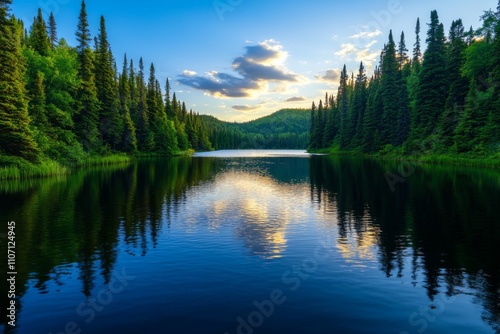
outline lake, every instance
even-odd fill
[[[9,306],[7,280],[1,281],[1,327],[8,333],[182,333],[213,334],[428,333],[500,333],[500,174],[499,170],[430,165],[344,157],[312,156],[300,151],[221,151],[176,158],[143,160],[126,165],[80,170],[66,177],[2,182],[0,186],[0,220],[4,222],[0,243],[2,252],[7,253],[7,222],[15,221],[16,245],[16,328],[6,327],[5,311]],[[5,255],[0,270],[7,274],[7,259]]]

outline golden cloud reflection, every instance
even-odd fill
[[[255,174],[239,171],[229,171],[218,175],[208,188],[197,200],[197,212],[207,216],[211,230],[217,230],[223,224],[231,224],[234,228],[234,232],[239,239],[243,240],[245,247],[255,254],[270,259],[280,258],[287,247],[287,232],[290,226],[297,226],[306,222],[305,215],[306,208],[302,208],[296,203],[307,203],[307,201],[294,201],[291,197],[301,196],[308,197],[308,184],[297,184],[281,183],[264,174]],[[200,221],[196,217],[193,221]]]
[[[323,197],[324,203],[330,203],[325,205],[320,212],[321,217],[320,221],[330,222],[323,227],[328,231],[334,230],[338,236],[336,242],[336,247],[339,253],[346,262],[348,264],[353,267],[364,268],[370,263],[377,265],[378,257],[377,252],[379,248],[381,231],[379,226],[373,223],[371,216],[367,210],[360,216],[355,217],[354,215],[339,216],[339,212],[336,209],[332,210],[327,209],[332,207],[335,208],[336,204],[335,200],[329,201]]]

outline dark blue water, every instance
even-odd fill
[[[247,152],[222,152],[198,157],[142,161],[112,168],[83,170],[65,178],[5,182],[0,185],[0,221],[16,221],[17,308],[15,329],[6,325],[7,292],[1,295],[2,328],[11,333],[213,333],[219,334],[310,333],[499,333],[500,297],[500,219],[497,211],[500,204],[500,172],[495,170],[432,166],[417,166],[391,188],[387,181],[387,171],[401,176],[401,163],[307,155],[296,152]],[[0,249],[7,250],[7,238],[2,234]],[[8,272],[6,256],[0,265],[1,272]],[[6,292],[8,287],[4,281],[0,286]]]

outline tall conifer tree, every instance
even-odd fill
[[[11,0],[0,0],[0,86],[0,153],[21,157],[33,162],[38,161],[39,150],[30,127],[30,118],[28,114],[23,77],[25,69],[21,53],[21,43],[19,30],[22,29],[14,20],[9,19],[8,12]]]
[[[81,83],[77,93],[77,100],[79,104],[79,110],[75,118],[75,128],[77,135],[85,150],[90,151],[97,149],[99,145],[98,137],[99,105],[99,101],[97,97],[97,93],[95,80],[94,57],[93,53],[90,47],[91,38],[87,16],[85,1],[82,1],[78,25],[76,35],[78,44],[77,48],[79,63],[79,75]]]
[[[444,111],[448,90],[448,82],[446,72],[446,51],[445,44],[444,27],[439,21],[438,15],[437,11],[432,11],[431,18],[427,35],[427,40],[428,45],[425,53],[421,71],[419,75],[419,85],[417,90],[415,115],[417,119],[413,129],[412,139],[417,140],[422,140],[432,133],[437,123],[438,119]]]
[[[123,126],[122,119],[119,114],[115,73],[113,58],[108,40],[104,16],[101,16],[100,23],[99,34],[97,38],[97,48],[95,66],[95,70],[96,74],[95,78],[96,82],[97,96],[100,102],[99,128],[103,143],[113,150],[117,150],[121,144],[121,136],[123,132]]]

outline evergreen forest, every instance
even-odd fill
[[[380,62],[369,79],[362,61],[356,73],[349,74],[346,66],[342,69],[337,95],[327,95],[317,103],[313,102],[310,117],[310,151],[343,152],[402,156],[441,157],[448,159],[480,159],[497,162],[500,155],[500,2],[497,11],[487,10],[481,18],[483,27],[466,29],[461,19],[453,21],[447,35],[436,11],[432,11],[425,39],[426,51],[422,50],[422,26],[418,18],[415,29],[416,41],[410,54],[403,31],[398,37],[391,31],[380,57]]]

